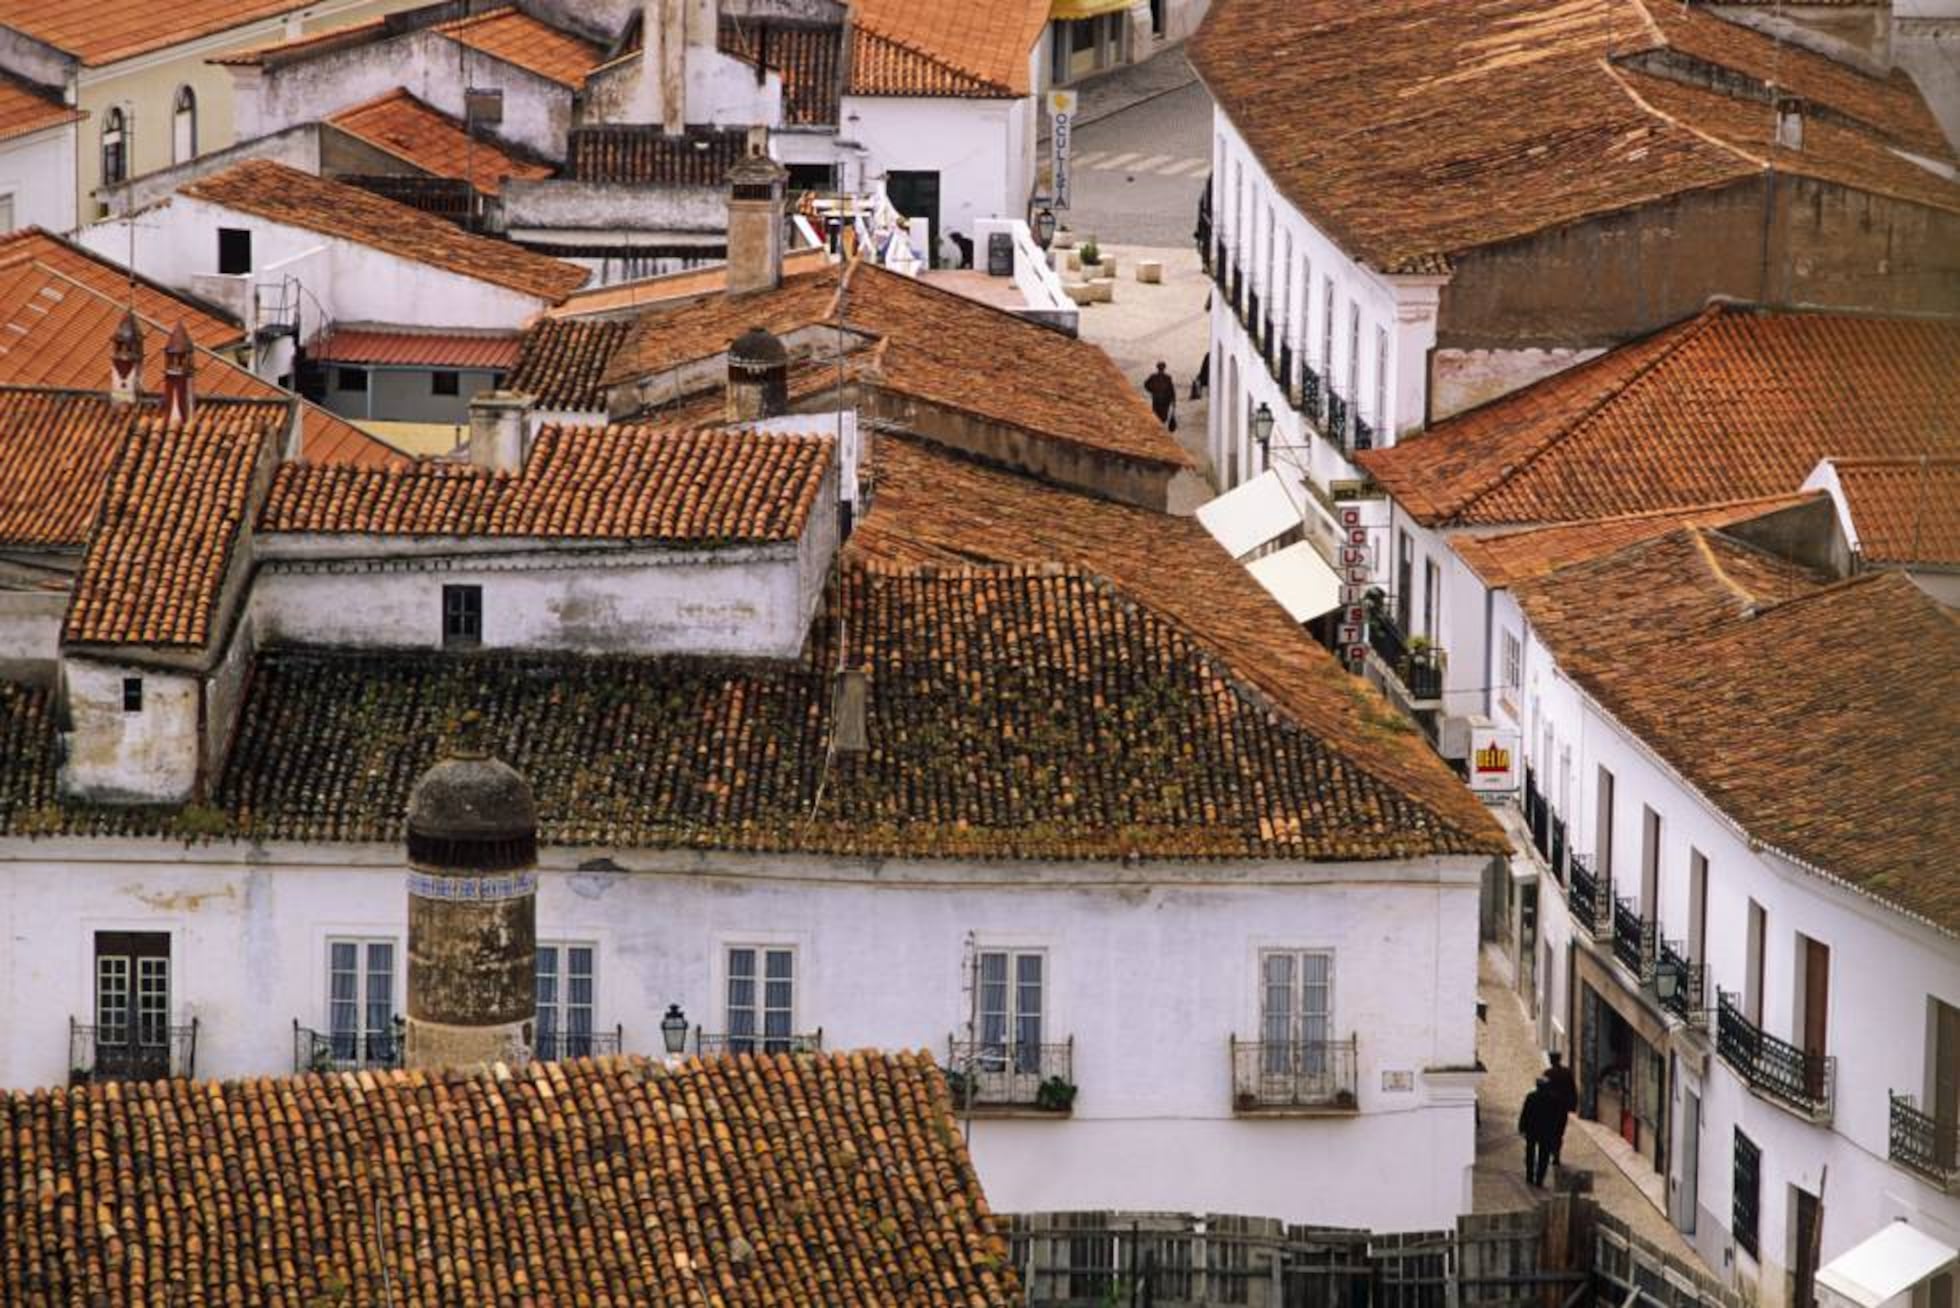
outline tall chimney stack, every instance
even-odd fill
[[[659,124],[667,135],[679,135],[686,129],[687,0],[645,0],[642,9],[642,44],[641,89],[636,110],[648,121]]]
[[[730,197],[728,211],[728,291],[731,295],[777,288],[781,283],[783,253],[784,189],[788,171],[758,149],[729,170]]]
[[[187,423],[194,416],[196,404],[194,389],[194,346],[181,320],[170,334],[165,351],[164,407],[169,421],[176,423]]]
[[[481,392],[471,400],[469,407],[468,455],[471,464],[493,470],[514,473],[521,472],[527,455],[526,434],[530,398],[520,393],[505,391]]]
[[[407,820],[408,882],[408,1009],[404,1061],[409,1068],[528,1062],[533,1047],[536,997],[535,883],[537,820],[534,795],[523,775],[487,754],[475,740],[476,715],[470,713],[448,755],[423,774],[411,791]]]
[[[133,404],[140,398],[143,351],[142,331],[132,311],[126,312],[112,337],[112,374],[108,397],[115,404]]]

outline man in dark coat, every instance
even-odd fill
[[[1561,1053],[1554,1051],[1549,1054],[1550,1067],[1545,1074],[1547,1085],[1559,1108],[1556,1131],[1552,1146],[1552,1164],[1562,1168],[1562,1143],[1569,1115],[1577,1111],[1579,1100],[1577,1086],[1571,1069],[1564,1064]]]
[[[1518,1127],[1526,1142],[1526,1178],[1529,1186],[1542,1189],[1559,1128],[1562,1124],[1563,1112],[1556,1101],[1547,1079],[1542,1076],[1532,1091],[1527,1094],[1521,1108]]]
[[[1160,423],[1175,431],[1174,415],[1177,392],[1175,381],[1168,373],[1166,362],[1158,361],[1155,373],[1145,380],[1144,387],[1150,398],[1155,415]]]

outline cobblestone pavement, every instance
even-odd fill
[[[1515,1129],[1521,1105],[1545,1064],[1523,997],[1509,984],[1507,964],[1487,946],[1480,960],[1479,995],[1488,1012],[1478,1034],[1479,1055],[1488,1070],[1479,1095],[1477,1158],[1473,1178],[1473,1209],[1480,1213],[1530,1208],[1543,1192],[1533,1191],[1524,1183],[1523,1142]],[[1563,1137],[1562,1160],[1566,1168],[1591,1172],[1593,1196],[1610,1212],[1628,1223],[1634,1232],[1698,1270],[1709,1270],[1692,1248],[1576,1117]]]

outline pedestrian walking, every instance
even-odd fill
[[[1144,382],[1144,388],[1150,397],[1153,410],[1159,422],[1172,432],[1177,430],[1176,412],[1177,387],[1173,377],[1168,372],[1166,363],[1160,360],[1156,365],[1156,371]]]
[[[1525,1165],[1527,1184],[1535,1188],[1543,1188],[1545,1175],[1550,1163],[1552,1145],[1561,1111],[1555,1101],[1546,1078],[1541,1077],[1532,1091],[1528,1093],[1521,1107],[1518,1129],[1525,1139]]]
[[[1571,1069],[1564,1064],[1561,1052],[1553,1051],[1549,1054],[1550,1067],[1545,1074],[1548,1089],[1559,1107],[1552,1147],[1552,1165],[1562,1168],[1562,1143],[1570,1114],[1577,1111],[1579,1100],[1577,1086]]]

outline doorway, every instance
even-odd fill
[[[166,932],[96,932],[94,937],[95,991],[95,1074],[100,1078],[153,1081],[170,1075],[170,935]]]
[[[940,175],[939,171],[889,170],[885,178],[887,196],[893,207],[907,218],[923,220],[926,226],[923,235],[929,265],[934,268],[939,267],[938,247],[940,236]]]
[[[1793,1236],[1794,1246],[1791,1251],[1792,1283],[1792,1308],[1815,1308],[1815,1279],[1818,1268],[1821,1214],[1819,1197],[1792,1186],[1794,1209]]]
[[[1696,1091],[1684,1089],[1682,1110],[1679,1124],[1678,1167],[1679,1171],[1675,1196],[1674,1226],[1684,1234],[1691,1235],[1695,1232],[1698,1201],[1698,1138],[1701,1120],[1700,1097]]]

